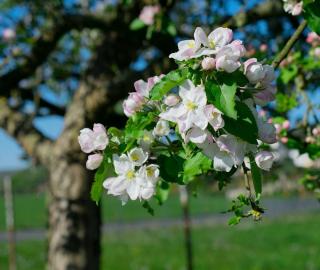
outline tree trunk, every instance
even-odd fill
[[[100,230],[101,220],[99,207],[90,199],[90,190],[94,174],[85,168],[86,155],[81,153],[77,137],[82,128],[93,125],[87,117],[89,111],[95,111],[92,107],[86,104],[90,98],[90,104],[101,104],[93,100],[90,95],[96,96],[98,95],[83,82],[75,94],[73,101],[68,108],[64,121],[64,130],[52,148],[51,158],[48,165],[50,174],[49,187],[49,205],[48,256],[48,270],[99,270],[100,242]]]
[[[51,167],[50,172],[49,203],[49,225],[48,238],[49,242],[48,255],[48,270],[99,270],[100,241],[100,226],[101,222],[100,215],[100,209],[89,197],[89,191],[90,181],[88,175],[84,166],[80,164],[70,164],[66,158],[55,162],[56,167]]]

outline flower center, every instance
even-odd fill
[[[129,170],[128,172],[127,170],[126,176],[127,180],[132,180],[135,176],[135,172],[133,170]]]
[[[189,49],[190,48],[194,48],[195,46],[195,42],[194,41],[190,41],[188,44]]]
[[[151,168],[147,168],[146,171],[148,177],[152,177],[154,174],[154,170]]]
[[[134,161],[138,161],[140,158],[138,154],[134,153],[132,154],[131,155],[131,160]]]
[[[210,48],[214,48],[215,47],[215,43],[211,38],[209,41],[209,46]]]
[[[191,111],[197,109],[198,105],[197,107],[197,103],[196,105],[195,103],[191,101],[187,101],[185,106],[186,106],[187,109]]]

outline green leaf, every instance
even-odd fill
[[[223,116],[225,123],[224,129],[231,134],[236,136],[247,142],[252,143],[250,144],[255,144],[257,143],[258,133],[258,129],[255,118],[250,109],[247,105],[242,102],[237,101],[236,103],[235,110],[238,117],[236,120],[227,116],[223,115]]]
[[[141,20],[137,18],[135,19],[131,22],[130,26],[129,26],[131,30],[135,31],[140,29],[146,26],[144,22]]]
[[[183,173],[183,169],[184,159],[181,157],[177,155],[171,156],[161,155],[158,157],[158,161],[161,168],[160,173],[161,178],[168,182],[172,182],[176,183],[183,184],[182,177]]]
[[[308,25],[312,30],[318,34],[320,34],[320,0],[312,2],[308,1],[307,0],[308,3],[307,4],[305,0],[304,9],[304,16],[308,23]]]
[[[170,184],[164,181],[160,181],[158,185],[157,186],[156,193],[155,197],[160,205],[162,205],[168,198],[169,193],[170,189]]]
[[[154,210],[151,206],[147,201],[144,201],[142,205],[144,209],[145,208],[146,209],[148,213],[152,216],[154,216]]]
[[[232,80],[228,81],[228,79],[224,77],[221,77],[221,80],[217,81],[212,80],[208,80],[205,84],[205,87],[206,93],[208,97],[208,101],[214,105],[227,116],[232,118],[235,119],[237,118],[237,114],[235,108],[235,98],[237,87],[237,86],[236,82]]]
[[[167,24],[166,29],[167,33],[168,33],[172,36],[176,36],[177,34],[177,30],[174,23],[171,21]]]
[[[239,224],[241,220],[241,216],[234,216],[230,218],[228,222],[228,225],[233,226]]]
[[[156,115],[152,112],[147,113],[143,112],[139,112],[134,115],[128,119],[125,129],[125,133],[126,141],[135,140],[139,138],[143,135],[145,129],[155,121],[156,117]]]
[[[196,175],[199,175],[206,172],[211,168],[212,168],[212,160],[210,159],[201,152],[199,152],[191,158],[186,160],[184,164],[184,174],[183,179],[184,183],[187,183],[193,180]]]
[[[166,94],[173,88],[180,85],[181,84],[186,80],[188,72],[188,69],[184,68],[180,69],[174,70],[170,72],[161,79],[161,81],[156,84],[152,89],[150,93],[151,99],[154,100],[161,100],[164,96]]]
[[[91,192],[90,192],[92,200],[96,202],[98,204],[100,200],[103,189],[102,182],[109,176],[110,176],[113,170],[112,164],[108,162],[108,157],[104,156],[104,159],[102,163],[96,172],[95,175],[94,181],[91,188]]]
[[[284,84],[287,84],[296,77],[298,73],[298,69],[297,65],[290,65],[289,67],[281,69],[280,78]]]
[[[251,173],[253,181],[254,189],[255,187],[255,192],[257,196],[262,193],[262,176],[260,168],[257,165],[252,155],[250,157]]]

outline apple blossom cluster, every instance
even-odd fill
[[[141,199],[139,200],[149,200],[155,193],[156,185],[159,179],[159,167],[155,164],[151,164],[147,165],[146,163],[148,159],[148,153],[141,148],[136,147],[127,153],[120,156],[116,155],[113,155],[113,164],[117,176],[108,178],[103,182],[103,186],[108,192],[108,194],[119,197],[124,205],[130,197],[131,200]]]
[[[125,204],[128,199],[146,201],[153,197],[162,183],[187,183],[197,175],[210,172],[218,172],[231,174],[241,167],[249,169],[253,166],[258,169],[270,170],[275,156],[267,150],[267,145],[277,142],[276,129],[273,124],[265,120],[257,111],[257,105],[263,106],[274,99],[276,90],[273,84],[275,76],[273,67],[254,58],[243,60],[246,50],[241,40],[233,40],[233,33],[231,29],[220,27],[214,30],[207,36],[203,29],[199,27],[194,31],[194,39],[178,42],[178,51],[169,55],[178,62],[179,68],[165,75],[150,77],[147,81],[139,80],[134,83],[134,90],[123,103],[123,112],[129,118],[124,132],[110,127],[108,132],[99,124],[95,124],[93,128],[80,130],[79,142],[82,150],[86,153],[95,153],[89,156],[87,163],[87,169],[97,169],[101,162],[106,162],[113,167],[115,175],[111,177],[105,173],[102,165],[99,169],[99,174],[105,178],[97,184],[105,188],[108,194],[118,197]]]
[[[303,9],[303,1],[293,0],[283,0],[283,7],[285,11],[286,12],[294,16],[296,16],[300,15]]]
[[[256,92],[253,96],[256,104],[263,106],[275,99],[276,89],[271,83],[275,78],[273,66],[260,63],[256,58],[251,58],[243,63],[239,60],[246,54],[246,50],[241,40],[233,40],[233,33],[231,29],[220,27],[214,30],[207,36],[203,29],[201,27],[197,27],[194,33],[194,40],[188,40],[180,41],[178,44],[179,51],[169,55],[169,57],[179,61],[183,61],[198,58],[205,56],[202,60],[201,65],[203,70],[211,70],[224,71],[228,73],[232,73],[242,67],[245,75],[251,84],[255,85],[259,83],[259,87],[260,91]]]
[[[163,76],[164,75],[160,76],[155,76],[148,79],[147,82],[143,81],[144,80],[139,80],[134,83],[135,92],[133,92],[129,93],[129,97],[124,101],[123,106],[124,114],[128,117],[132,116],[135,112],[139,111],[146,103],[149,97],[149,93],[150,91],[156,83],[160,81]]]
[[[93,129],[85,128],[81,130],[78,139],[81,149],[85,153],[89,154],[86,164],[87,169],[94,170],[98,168],[101,164],[103,159],[103,155],[102,151],[106,148],[109,142],[109,139],[107,135],[105,127],[101,124],[94,124]]]

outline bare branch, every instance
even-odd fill
[[[47,153],[50,152],[51,141],[45,137],[42,133],[38,131],[33,127],[32,120],[27,116],[19,112],[12,109],[7,105],[5,100],[1,100],[0,121],[0,126],[6,130],[6,132],[17,140],[25,150],[28,155],[33,157],[37,161],[43,163],[47,163],[49,158]]]
[[[303,20],[302,22],[296,30],[295,32],[287,42],[283,49],[280,52],[276,57],[273,62],[272,64],[274,68],[277,68],[281,62],[288,54],[301,35],[303,31],[306,27],[307,25],[307,21]]]
[[[267,19],[287,15],[284,11],[282,1],[276,0],[268,0],[264,2],[255,6],[250,10],[246,11],[241,11],[233,16],[228,18],[223,19],[222,23],[224,27],[235,28],[242,27],[245,25],[251,24],[259,20]]]

